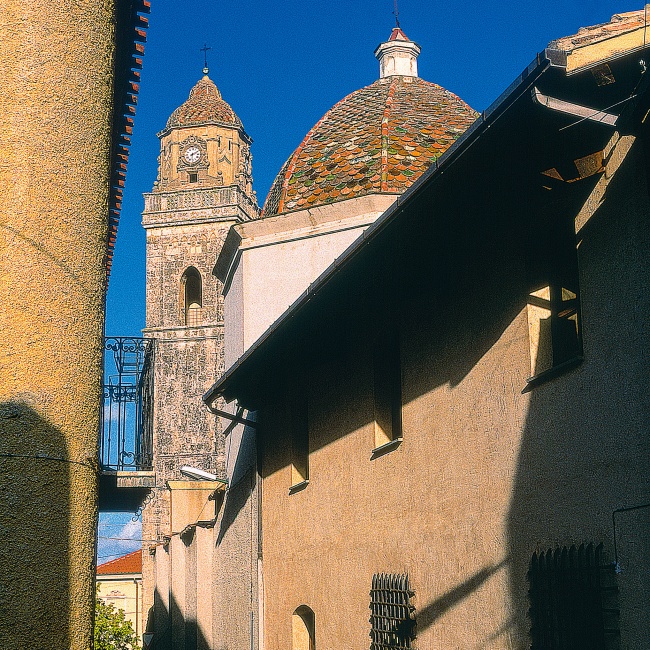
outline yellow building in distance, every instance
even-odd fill
[[[141,615],[142,611],[142,551],[140,549],[97,566],[96,584],[98,597],[107,605],[111,604],[124,612],[126,620],[130,621],[137,636],[142,643]]]

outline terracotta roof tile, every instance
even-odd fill
[[[612,16],[610,22],[592,26],[581,28],[577,34],[564,37],[551,42],[549,46],[565,51],[569,51],[580,46],[604,40],[625,32],[633,31],[642,27],[646,24],[645,9],[616,14]]]
[[[142,550],[140,549],[126,555],[104,563],[97,566],[97,575],[122,574],[142,574]]]
[[[230,106],[223,100],[220,92],[212,80],[206,74],[191,90],[188,99],[170,115],[166,125],[167,129],[176,127],[189,126],[210,123],[217,123],[242,127],[241,121]]]
[[[340,199],[381,192],[402,193],[470,126],[477,116],[476,112],[455,95],[439,86],[414,77],[394,76],[380,80],[345,97],[320,119],[282,168],[271,188],[265,204],[263,216],[267,216],[298,209],[307,203],[312,207]]]

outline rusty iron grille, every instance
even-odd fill
[[[152,468],[152,451],[153,439],[152,435],[153,375],[153,357],[154,345],[152,340],[138,337],[106,337],[104,341],[104,375],[100,438],[100,462],[103,469],[118,470],[147,470]]]
[[[614,564],[604,562],[602,545],[583,544],[535,553],[532,558],[528,574],[530,587],[529,588],[532,650],[607,650],[618,648],[619,634],[618,623],[617,590]]]
[[[415,638],[415,607],[410,603],[415,594],[410,588],[408,574],[382,574],[373,575],[370,597],[370,605],[371,613],[370,620],[371,628],[370,635],[371,639],[370,650],[415,649],[412,643]]]

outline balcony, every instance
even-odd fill
[[[152,462],[153,458],[153,376],[154,340],[136,337],[106,337],[104,341],[104,374],[100,429],[99,458],[101,470],[99,504],[101,511],[136,511],[155,484]]]

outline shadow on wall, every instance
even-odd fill
[[[211,646],[195,620],[185,618],[180,608],[173,597],[170,598],[170,606],[166,607],[160,593],[157,589],[154,594],[154,599],[156,615],[154,617],[154,607],[149,609],[145,631],[145,635],[154,634],[149,647],[145,646],[145,650],[186,650],[213,650]],[[228,650],[227,648],[219,648],[214,650]]]
[[[486,581],[508,563],[508,560],[504,560],[498,564],[487,566],[474,574],[469,578],[444,594],[438,598],[417,611],[417,628],[420,632],[425,630],[438,621],[447,611],[451,609],[482,586]]]
[[[70,464],[59,460],[67,457],[67,445],[61,432],[46,421],[25,401],[9,401],[0,404],[0,648],[47,648],[53,650],[67,650],[70,646],[69,630],[70,608],[69,561]]]
[[[650,256],[650,211],[641,162],[630,154],[610,184],[603,203],[579,233],[584,347],[584,362],[579,368],[531,391],[529,409],[521,443],[508,522],[509,543],[512,560],[510,581],[519,639],[526,639],[531,632],[526,595],[530,587],[527,575],[533,552],[573,545],[602,544],[608,561],[614,561],[612,513],[616,508],[648,502],[647,484],[650,447],[647,431],[649,407],[647,364],[643,358],[648,336],[647,316],[650,312],[648,260]],[[624,535],[635,540],[649,539],[648,516],[619,534],[619,561],[626,567],[618,577],[621,617],[620,626],[622,647],[646,648],[650,617],[646,608],[638,607],[650,598],[647,580],[648,549],[632,550],[636,564],[624,556]],[[617,647],[615,635],[609,635],[608,647]]]
[[[217,545],[221,544],[227,532],[235,522],[240,512],[246,505],[251,497],[255,486],[256,446],[256,433],[252,427],[243,427],[239,444],[233,443],[233,437],[238,432],[232,431],[226,445],[234,445],[237,450],[234,466],[230,475],[230,481],[224,502],[217,541]]]

